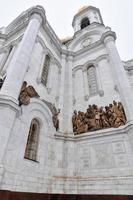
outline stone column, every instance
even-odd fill
[[[68,71],[68,99],[65,99],[65,101],[68,101],[68,111],[67,109],[68,115],[68,133],[72,133],[73,134],[72,120],[73,110],[73,79],[72,75],[73,61],[73,56],[69,56],[68,59],[68,67],[67,65]]]
[[[57,85],[56,98],[55,97],[56,101],[56,105],[58,109],[59,103],[59,96],[60,86],[61,82],[60,84],[61,78],[61,68],[58,68],[58,78],[57,82],[58,80]]]
[[[117,49],[115,45],[115,41],[116,37],[114,33],[110,31],[109,31],[105,33],[104,33],[101,39],[104,43],[109,55],[110,61],[112,65],[112,68],[114,72],[117,86],[118,86],[119,93],[125,110],[126,114],[128,120],[133,120],[133,94],[132,89],[127,76],[122,62],[118,53]]]
[[[89,93],[88,80],[87,73],[87,69],[85,69],[87,68],[83,69],[83,74],[84,88],[84,93],[85,93],[84,97],[85,101],[88,101],[89,97]]]
[[[32,15],[30,21],[26,30],[24,34],[23,38],[18,47],[16,52],[11,61],[7,72],[7,76],[4,83],[2,88],[0,92],[0,94],[9,96],[17,100],[23,83],[25,74],[27,70],[29,62],[30,61],[32,52],[35,42],[40,26],[42,22],[42,19],[40,15],[36,13]]]
[[[74,106],[76,102],[75,89],[75,72],[72,72],[73,85],[73,104]]]

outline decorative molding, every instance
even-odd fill
[[[109,56],[108,54],[105,54],[101,55],[95,59],[95,62],[98,64],[100,61],[105,59],[108,60]]]
[[[10,48],[12,46],[17,46],[22,39],[23,37],[23,35],[21,35],[21,36],[14,40],[4,46],[0,48],[0,53],[5,52],[9,51],[8,50],[8,48]]]
[[[91,44],[93,44],[96,42],[92,43],[92,40],[91,36],[95,35],[99,35],[99,39],[98,42],[100,39],[101,34],[102,36],[102,30],[99,29],[98,31],[97,27],[93,24],[92,23],[89,27],[88,25],[88,27],[87,32],[83,34],[75,34],[72,41],[71,40],[71,45],[70,43],[69,47],[71,50],[75,48],[75,46],[81,42],[81,45],[85,40],[90,39],[91,41],[91,43],[88,45],[84,46],[85,48],[89,46],[89,47],[93,45]],[[81,30],[78,32],[82,31],[84,30]],[[90,27],[91,26],[91,30]]]
[[[101,39],[100,39],[102,43],[106,43],[105,44],[110,41],[115,41],[116,39],[116,33],[112,31],[111,32],[110,30],[102,34]]]
[[[94,131],[85,133],[83,134],[76,135],[68,134],[67,135],[64,133],[59,134],[61,133],[57,133],[53,136],[55,136],[55,138],[57,138],[61,140],[74,141],[86,141],[88,139],[92,139],[92,138],[94,139],[103,138],[103,136],[109,137],[110,136],[122,135],[120,134],[124,135],[123,136],[128,134],[126,133],[133,129],[133,121],[129,121],[131,122],[127,122],[127,124],[118,128],[105,129],[99,130]]]
[[[82,71],[84,69],[84,65],[79,65],[75,67],[72,69],[72,73],[74,77],[76,72],[77,71],[81,69]]]

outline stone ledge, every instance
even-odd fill
[[[133,121],[129,121],[131,122],[127,122],[126,125],[122,126],[118,128],[108,128],[95,131],[87,132],[88,133],[83,133],[78,135],[74,135],[74,133],[69,133],[67,134],[59,132],[54,135],[56,137],[54,138],[60,139],[73,140],[84,139],[89,138],[87,139],[92,138],[93,138],[109,136],[121,134],[127,134],[127,130],[128,131],[133,128]]]

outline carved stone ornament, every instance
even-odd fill
[[[126,117],[122,103],[120,102],[113,101],[113,103],[108,105],[109,106],[105,106],[105,108],[101,107],[99,107],[96,105],[89,105],[85,113],[80,111],[76,112],[78,111],[75,110],[72,117],[73,130],[74,134],[79,134],[87,132],[92,131],[113,127],[116,128],[120,126],[125,125],[127,120]]]
[[[24,81],[22,86],[18,100],[19,100],[19,106],[24,105],[28,105],[30,102],[30,98],[37,97],[39,97],[38,93],[36,91],[33,86],[29,85],[30,86],[27,86],[27,82],[25,81]]]
[[[53,124],[57,132],[59,129],[59,121],[58,116],[60,112],[60,109],[57,110],[54,104],[51,103],[43,99],[42,100],[49,108],[52,113],[52,118]]]
[[[92,41],[91,38],[88,38],[84,40],[81,45],[83,46],[81,47],[86,47],[90,45]]]

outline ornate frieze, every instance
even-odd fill
[[[125,125],[126,121],[126,118],[123,106],[121,102],[119,102],[113,101],[113,103],[108,105],[109,106],[105,106],[105,108],[101,107],[99,107],[96,105],[89,105],[86,112],[85,113],[80,111],[77,112],[75,109],[73,116],[72,117],[73,130],[74,134],[79,134],[91,131],[99,130],[100,129],[109,128],[113,127],[116,128],[122,125]]]

